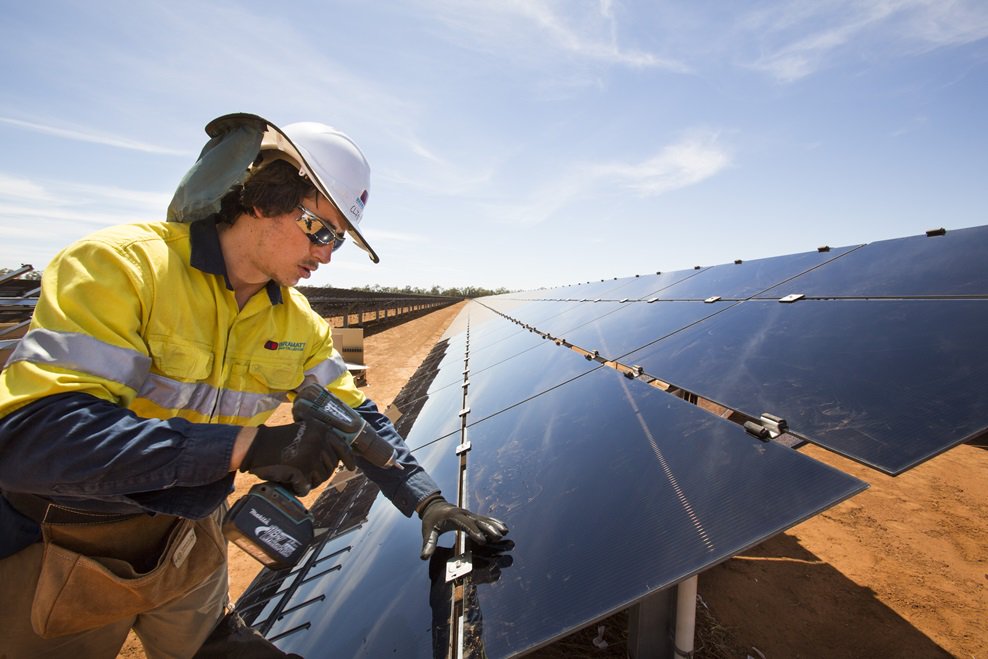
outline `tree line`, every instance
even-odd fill
[[[503,294],[511,292],[508,288],[501,287],[496,289],[475,286],[457,287],[442,287],[435,285],[428,289],[420,287],[404,286],[405,287],[375,285],[358,286],[350,288],[350,290],[401,294],[412,294],[472,298]],[[42,273],[37,269],[21,275],[20,279],[39,280]],[[0,277],[17,269],[13,268],[0,267]]]
[[[375,284],[371,285],[351,287],[350,290],[404,294],[412,294],[472,298],[503,294],[511,292],[508,288],[501,287],[496,289],[474,286],[458,287],[449,287],[445,288],[435,285],[430,288],[406,286],[402,287],[396,286],[384,286]]]

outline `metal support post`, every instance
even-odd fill
[[[696,600],[698,578],[694,576],[673,587],[652,594],[629,609],[628,634],[628,656],[634,659],[666,659],[689,658],[693,656]]]

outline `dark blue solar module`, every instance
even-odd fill
[[[490,301],[484,298],[481,302],[495,311],[500,312],[514,320],[524,324],[540,327],[553,318],[569,311],[578,309],[587,305],[578,301],[568,300],[542,300],[530,301],[521,306],[508,307],[505,301]]]
[[[574,351],[558,346],[550,341],[543,340],[542,344],[533,350],[500,362],[494,366],[482,371],[475,372],[471,369],[469,376],[468,405],[470,412],[466,422],[471,424],[549,390],[591,370],[603,367],[597,362],[585,359]],[[525,383],[523,388],[518,383]]]
[[[615,300],[626,299],[633,300],[659,296],[670,287],[680,282],[685,281],[698,275],[703,269],[682,270],[629,277],[619,280],[619,285],[606,291],[606,298]]]
[[[988,347],[984,328],[988,326],[988,300],[804,300],[790,304],[767,300],[743,302],[699,324],[625,357],[624,362],[642,366],[649,374],[754,417],[766,412],[785,418],[793,431],[820,445],[894,475],[988,429]]]
[[[719,265],[703,269],[694,276],[666,288],[654,295],[660,299],[703,300],[716,296],[727,299],[745,299],[787,280],[841,257],[855,248],[846,247],[823,252],[818,251]]]
[[[697,301],[664,301],[649,303],[639,301],[619,304],[615,311],[580,323],[569,329],[561,328],[558,337],[589,352],[597,351],[602,358],[615,360],[630,352],[663,338],[728,308],[737,302],[721,301],[709,304]],[[575,314],[568,314],[574,320],[580,317]],[[592,305],[595,310],[599,305]]]
[[[611,290],[623,284],[621,279],[615,278],[613,279],[601,280],[574,285],[555,288],[540,292],[539,299],[562,299],[579,300],[589,298],[599,298],[604,296]]]
[[[467,477],[467,506],[507,520],[514,543],[513,562],[495,583],[478,585],[471,619],[483,618],[480,638],[466,644],[473,649],[482,645],[488,656],[506,656],[536,648],[701,571],[829,507],[867,487],[859,480],[779,445],[755,440],[738,426],[608,368],[601,368],[521,405],[471,427]]]
[[[463,385],[454,383],[421,396],[409,399],[399,397],[395,399],[395,404],[401,414],[395,425],[400,434],[404,437],[408,446],[413,450],[458,431],[461,426],[459,413],[463,408]]]
[[[597,318],[602,317],[621,308],[623,303],[608,301],[589,303],[553,301],[537,301],[529,304],[516,315],[510,316],[515,320],[533,327],[554,337],[562,337],[565,332]]]
[[[488,344],[483,336],[472,338],[469,347],[470,360],[467,365],[472,372],[491,367],[499,362],[537,347],[545,342],[544,338],[518,325],[499,319],[500,323],[510,329],[510,333],[500,334]],[[449,367],[436,377],[434,388],[440,388],[462,380],[466,346],[459,360],[454,364],[452,360]]]
[[[515,544],[512,566],[503,568],[497,582],[471,584],[467,628],[480,636],[466,641],[472,650],[482,646],[489,657],[507,656],[531,650],[707,568],[865,488],[864,483],[783,447],[755,440],[738,427],[660,391],[603,367],[470,427],[471,450],[467,453],[468,507],[506,520]],[[379,501],[371,507],[366,524],[326,543],[317,556],[326,557],[278,607],[281,611],[265,633],[284,650],[307,656],[431,656],[435,637],[442,653],[450,590],[434,579],[444,566],[420,562],[418,523],[405,519],[386,502]],[[415,453],[446,490],[456,474],[455,437],[448,437]],[[274,603],[253,624],[265,625]],[[561,354],[567,349],[548,345]]]
[[[908,237],[871,243],[804,275],[762,293],[758,297],[777,299],[790,294],[803,294],[808,297],[909,297],[932,296],[988,296],[988,226],[948,231],[944,235]]]
[[[672,586],[863,490],[864,483],[778,443],[758,441],[738,425],[569,349],[569,344],[626,366],[641,366],[645,374],[752,418],[768,413],[786,419],[793,434],[894,475],[959,443],[988,435],[988,343],[982,338],[988,321],[988,226],[816,252],[489,297],[467,306],[394,401],[402,414],[395,425],[450,499],[463,496],[466,507],[507,521],[515,545],[498,576],[484,570],[489,553],[473,546],[475,571],[455,581],[465,611],[459,631],[449,625],[455,607],[453,586],[442,578],[453,538],[447,535],[433,562],[419,561],[420,522],[403,518],[363,477],[323,493],[314,509],[327,532],[321,545],[293,572],[259,578],[238,605],[250,622],[285,650],[307,656],[457,656],[511,656],[526,653]],[[462,633],[462,647],[449,647],[449,639]],[[785,305],[778,300],[794,293],[804,297]]]
[[[384,496],[379,496],[370,508],[365,522],[319,546],[314,556],[275,587],[281,594],[259,601],[252,587],[237,604],[250,624],[265,631],[265,636],[282,649],[308,658],[329,657],[391,657],[432,658],[434,654],[432,628],[441,628],[443,623],[434,619],[449,602],[431,602],[432,580],[430,576],[430,563],[419,558],[422,543],[421,524],[417,517],[406,519]],[[419,450],[415,455],[448,496],[455,499],[460,461],[452,449],[459,440],[450,438]],[[447,547],[451,545],[452,535],[445,535],[442,541]],[[331,488],[320,497],[333,497],[336,491]]]

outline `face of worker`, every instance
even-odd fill
[[[262,251],[260,255],[266,275],[281,286],[295,286],[300,280],[307,279],[317,270],[320,265],[329,263],[332,255],[332,245],[319,245],[312,243],[306,234],[297,223],[301,211],[293,210],[285,214],[264,218],[265,234],[257,243]],[[303,198],[301,205],[325,221],[338,232],[342,232],[346,224],[342,216],[332,203],[319,194]]]

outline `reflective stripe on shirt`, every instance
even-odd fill
[[[162,375],[149,373],[151,359],[135,351],[111,345],[84,334],[61,332],[37,328],[29,331],[21,341],[7,363],[23,361],[44,364],[117,382],[138,391],[138,397],[145,399],[164,409],[184,409],[209,418],[216,416],[249,418],[276,409],[287,397],[283,394],[257,393],[222,390],[205,383],[181,382]],[[335,359],[326,360],[311,370],[321,382],[329,383],[347,370],[340,357],[338,365]]]
[[[150,372],[151,359],[133,350],[114,346],[84,334],[56,331],[40,328],[29,330],[8,360],[7,365],[20,361],[51,365],[68,370],[86,373],[139,390]]]
[[[205,418],[222,417],[242,417],[249,418],[275,409],[287,398],[285,394],[254,393],[230,390],[220,390],[206,383],[190,382],[182,382],[157,374],[151,374],[138,395],[164,409],[186,410],[201,415]]]
[[[312,368],[305,371],[305,376],[313,376],[324,387],[335,381],[341,376],[348,371],[346,364],[339,352],[334,350],[331,357],[321,362]]]

